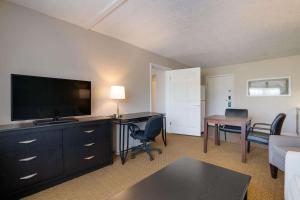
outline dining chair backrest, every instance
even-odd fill
[[[273,135],[280,135],[281,133],[282,128],[284,121],[286,117],[286,114],[282,113],[281,113],[277,115],[271,125],[271,130],[270,134]]]
[[[235,109],[229,108],[231,109],[226,109],[225,112],[225,116],[228,117],[236,117],[247,118],[248,116],[248,109]]]

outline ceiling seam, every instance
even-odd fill
[[[90,30],[103,20],[108,16],[111,14],[120,7],[128,0],[114,0],[112,3],[108,4],[105,8],[100,11],[85,25],[86,29]]]

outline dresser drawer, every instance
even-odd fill
[[[0,191],[5,194],[26,187],[44,180],[58,176],[63,173],[62,148],[62,134],[61,130],[41,131],[38,132],[22,131],[12,135],[0,137],[0,178],[1,186]]]
[[[40,153],[39,156],[34,156],[38,154],[21,159],[17,160],[10,158],[5,157],[0,159],[1,166],[0,169],[1,170],[0,177],[1,183],[4,187],[3,186],[0,190],[6,193],[11,191],[15,191],[22,188],[27,187],[39,182],[62,175],[63,171],[63,164],[61,151],[57,149],[53,151],[48,153]]]
[[[101,161],[100,153],[98,152],[96,147],[91,147],[93,148],[86,149],[82,148],[74,150],[73,153],[70,151],[65,154],[65,160],[64,165],[66,174],[71,174],[76,172],[85,170],[93,167],[102,162]]]
[[[12,135],[0,137],[0,155],[4,155],[8,157],[12,157],[19,158],[25,157],[28,155],[34,154],[38,152],[43,151],[47,149],[52,149],[57,147],[57,142],[61,142],[62,137],[61,132],[61,130],[43,130],[39,131],[19,131]]]
[[[103,163],[108,163],[107,159],[111,150],[111,123],[103,123],[97,124],[93,123],[93,124],[84,125],[79,127],[68,128],[63,130],[64,164],[66,174],[71,174],[76,172],[85,170],[94,167]]]
[[[78,126],[70,128],[67,128],[63,130],[63,133],[64,143],[65,141],[68,146],[73,146],[78,147],[83,145],[89,143],[95,142],[96,136],[97,134],[101,133],[102,129],[102,125],[85,125],[83,126]]]

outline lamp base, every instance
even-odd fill
[[[117,111],[116,118],[119,118],[120,117],[119,110],[119,100],[117,100]]]
[[[118,119],[118,118],[122,117],[122,115],[114,114],[111,116],[116,119]]]

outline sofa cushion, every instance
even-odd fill
[[[290,187],[289,187],[286,192],[289,194],[285,195],[288,197],[288,200],[299,200],[300,194],[300,176],[298,175],[295,176],[290,179],[290,185],[289,183]]]
[[[289,151],[286,156],[285,165],[285,170],[286,168],[285,175],[284,185],[285,189],[285,200],[299,200],[300,192],[300,172],[299,168],[300,164],[300,154],[299,152],[295,152]]]
[[[271,158],[270,163],[279,168],[280,170],[285,171],[285,158],[288,151],[300,152],[300,147],[295,147],[277,146],[273,146],[272,160]]]
[[[276,146],[274,147],[277,152],[280,156],[285,157],[287,152],[290,151],[296,152],[300,152],[300,147],[292,147],[280,146]]]

